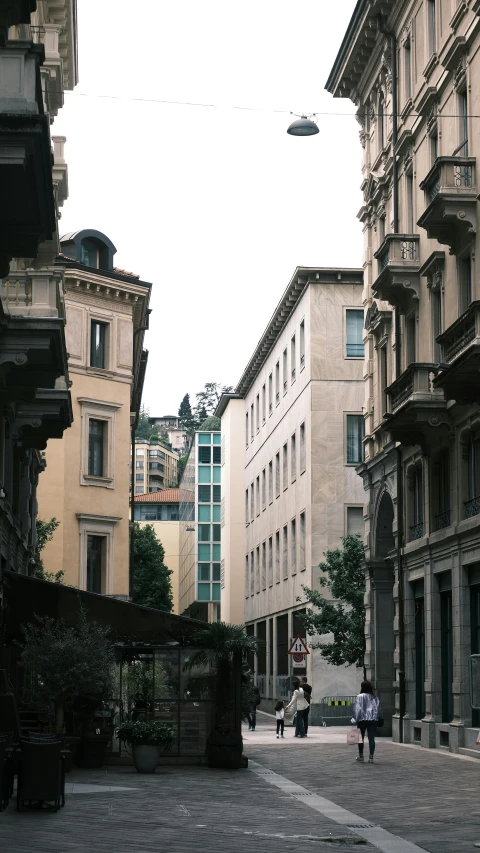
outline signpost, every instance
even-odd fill
[[[287,653],[292,656],[291,657],[293,667],[305,667],[306,663],[306,656],[310,654],[310,653],[306,645],[306,641],[298,635],[293,641]]]

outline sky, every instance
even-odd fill
[[[62,210],[60,233],[92,227],[106,234],[116,246],[115,265],[137,273],[152,284],[150,330],[144,338],[149,357],[143,400],[152,415],[176,414],[182,397],[188,392],[193,401],[206,382],[236,385],[297,266],[362,266],[362,234],[356,215],[361,205],[361,150],[352,102],[335,99],[323,89],[355,5],[352,0],[192,0],[102,0],[78,0],[79,83],[54,122],[52,133],[66,136],[65,156],[68,163],[69,197]],[[319,134],[305,139],[286,135],[292,112],[318,113]],[[162,100],[216,104],[214,108],[157,103]]]

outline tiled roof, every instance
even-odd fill
[[[135,496],[135,502],[158,503],[178,503],[180,500],[180,492],[179,488],[168,488],[161,491],[136,495]]]
[[[140,275],[130,271],[125,270],[121,268],[113,267],[112,271],[118,274],[126,276],[131,278],[140,279]],[[83,263],[72,258],[61,252],[59,252],[57,257],[72,261],[80,265],[85,266]],[[103,270],[99,270],[100,274]]]

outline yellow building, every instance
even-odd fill
[[[139,439],[135,439],[135,494],[153,493],[163,489],[178,486],[178,453],[158,442]]]
[[[178,488],[168,488],[154,493],[138,495],[135,497],[134,518],[142,527],[150,523],[154,529],[156,537],[161,543],[165,552],[164,564],[173,572],[170,578],[172,587],[173,603],[173,613],[179,614],[179,496],[180,492]]]
[[[61,523],[52,540],[46,547],[43,556],[46,571],[65,571],[65,583],[90,591],[108,595],[127,596],[129,592],[129,499],[131,424],[138,414],[148,353],[142,350],[151,286],[132,273],[113,267],[113,259],[116,249],[106,236],[97,231],[83,230],[66,236],[61,240],[62,254],[56,263],[65,268],[66,336],[74,422],[63,440],[49,440],[45,454],[46,466],[38,491],[39,517],[46,520],[54,517]]]

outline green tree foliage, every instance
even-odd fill
[[[135,434],[136,439],[159,441],[158,426],[150,424],[150,415],[149,411],[146,407],[142,406],[140,410],[138,422]]]
[[[133,601],[138,604],[163,611],[171,611],[173,605],[172,590],[170,578],[171,572],[164,563],[165,552],[163,546],[157,538],[152,525],[141,526],[135,522],[134,539],[133,595]]]
[[[213,415],[223,393],[229,393],[233,390],[231,386],[222,386],[218,383],[214,382],[206,382],[203,391],[196,394],[195,418],[197,426],[203,422],[209,415]]]
[[[188,453],[178,458],[177,468],[178,476],[178,481],[177,485],[179,486],[188,460]]]
[[[88,621],[85,611],[80,606],[77,625],[69,628],[63,621],[44,616],[36,616],[36,623],[23,626],[25,642],[22,654],[22,662],[36,681],[38,692],[48,701],[53,703],[55,710],[56,731],[60,734],[63,730],[65,704],[76,699],[88,700],[96,703],[113,695],[112,679],[114,659],[113,648],[108,639],[108,628],[104,628],[97,623]]]
[[[41,554],[47,543],[51,541],[55,531],[58,527],[60,523],[54,516],[50,521],[46,521],[36,518],[37,547],[34,558],[35,562],[34,577],[39,579],[57,583],[62,583],[65,572],[63,570],[53,573],[46,571],[42,559]]]
[[[332,664],[337,665],[345,664],[360,667],[364,665],[365,640],[365,608],[364,604],[365,580],[363,565],[364,551],[360,536],[349,535],[342,538],[343,548],[325,552],[325,561],[318,566],[325,574],[319,581],[321,587],[328,590],[330,594],[328,599],[323,596],[322,592],[302,586],[307,600],[315,609],[309,608],[303,618],[308,634],[318,635],[333,634],[333,642],[314,642],[311,647],[321,649],[323,657]]]
[[[191,436],[195,430],[195,419],[192,411],[189,394],[187,392],[184,396],[180,404],[178,412],[180,427],[186,431]]]

